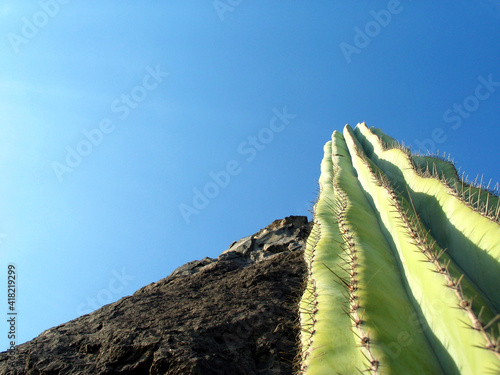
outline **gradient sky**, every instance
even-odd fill
[[[261,1],[211,1],[84,1],[43,0],[39,1],[2,1],[0,11],[0,285],[7,285],[7,264],[17,265],[17,344],[29,340],[46,330],[114,301],[170,274],[175,268],[191,260],[217,256],[235,240],[251,234],[279,218],[291,215],[307,215],[315,196],[324,144],[334,130],[365,121],[417,150],[448,152],[470,177],[484,172],[484,180],[499,181],[500,99],[500,4],[496,1]],[[0,350],[7,350],[7,295],[0,293]],[[211,196],[205,200],[196,193],[205,191]]]

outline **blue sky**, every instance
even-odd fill
[[[17,265],[17,344],[27,341],[49,328],[75,318],[164,277],[183,263],[208,256],[216,257],[234,241],[288,215],[307,215],[315,196],[324,144],[335,130],[364,121],[410,146],[450,153],[469,176],[484,173],[484,180],[499,181],[500,97],[500,7],[496,1],[247,1],[106,1],[3,1],[0,7],[0,285],[7,285],[7,265]],[[0,296],[0,350],[8,349],[7,295]]]

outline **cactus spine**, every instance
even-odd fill
[[[307,244],[305,256],[308,267],[307,284],[300,304],[302,333],[301,373],[309,375],[370,373],[375,374],[468,374],[472,375],[500,373],[499,313],[500,309],[500,226],[497,215],[498,196],[487,189],[461,181],[452,163],[438,159],[413,155],[381,131],[359,123],[355,130],[347,125],[342,134],[336,131],[324,148],[324,157],[321,165],[320,192],[314,208],[314,226]]]

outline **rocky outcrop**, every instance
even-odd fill
[[[125,375],[148,374],[197,374],[201,375],[274,374],[292,374],[294,360],[298,352],[298,301],[301,295],[305,268],[302,251],[311,226],[306,217],[291,216],[274,222],[257,233],[235,242],[216,259],[206,258],[183,265],[166,278],[142,288],[132,295],[105,306],[94,312],[48,330],[31,341],[17,347],[13,353],[0,353],[0,375],[35,374],[39,375],[94,374],[118,374]]]

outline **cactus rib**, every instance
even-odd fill
[[[386,187],[378,184],[376,175],[372,173],[366,160],[359,158],[354,158],[353,163],[363,187],[370,192],[377,210],[380,214],[380,218],[397,247],[411,291],[422,308],[425,318],[441,345],[447,349],[446,354],[435,342],[436,350],[445,369],[452,367],[450,357],[463,374],[480,374],[492,369],[497,362],[496,354],[482,349],[485,345],[484,338],[478,331],[471,329],[461,322],[470,318],[469,314],[470,310],[459,309],[460,300],[455,293],[456,288],[451,288],[447,284],[447,267],[441,267],[439,262],[431,262],[434,266],[439,265],[436,269],[429,268],[429,263],[428,255],[422,252],[416,242],[406,240],[411,233],[404,219],[404,215],[393,191],[388,191]],[[347,127],[344,132],[351,154],[358,149],[357,140],[350,134],[351,130]],[[435,307],[439,307],[439,315],[445,315],[445,319],[438,317],[435,311]],[[464,350],[463,342],[468,342],[473,346]]]
[[[370,143],[373,150],[373,162],[394,182],[396,187],[407,186],[420,217],[440,246],[447,249],[448,253],[476,286],[496,313],[500,313],[500,253],[500,225],[475,211],[457,197],[454,191],[437,178],[420,176],[414,167],[410,156],[397,149],[384,150],[380,138],[369,130],[365,124],[360,124],[356,129],[356,135],[364,139],[365,143]]]
[[[353,129],[347,124],[342,133],[335,131],[325,146],[321,169],[319,197],[314,206],[314,225],[304,253],[307,266],[307,281],[300,304],[301,334],[300,373],[306,375],[367,373],[374,375],[397,374],[461,374],[465,375],[500,374],[500,250],[500,202],[497,184],[492,191],[481,176],[472,182],[460,177],[450,158],[412,155],[411,151],[378,129],[368,127],[363,123]]]

